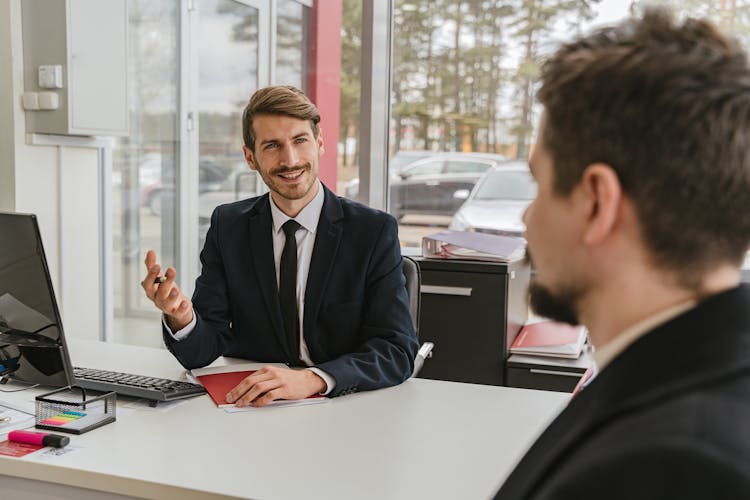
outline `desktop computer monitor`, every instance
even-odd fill
[[[51,281],[36,217],[30,214],[0,213],[0,377],[31,384],[56,387],[73,385],[73,372],[66,345],[60,316]]]

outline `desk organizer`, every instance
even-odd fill
[[[116,420],[116,393],[110,392],[92,397],[87,397],[86,390],[76,386],[72,386],[56,390],[36,397],[35,426],[37,428],[76,434],[81,434]]]

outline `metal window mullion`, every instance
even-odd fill
[[[388,206],[388,188],[387,184],[388,138],[391,46],[390,42],[391,30],[391,0],[362,0],[361,92],[360,131],[360,158],[359,165],[360,191],[366,203],[374,208],[385,210]]]
[[[255,8],[258,12],[258,68],[257,81],[258,89],[270,85],[275,77],[275,66],[274,61],[276,33],[275,29],[277,5],[277,0],[234,0],[249,7]],[[248,89],[248,100],[250,95],[255,89]]]
[[[114,243],[113,232],[113,212],[112,201],[113,197],[112,168],[112,156],[113,140],[108,145],[98,149],[99,167],[99,189],[98,200],[100,209],[99,222],[100,237],[99,242],[100,268],[100,311],[99,320],[100,326],[99,341],[114,342],[114,266],[113,247]]]
[[[180,45],[179,106],[178,112],[179,120],[179,160],[176,174],[177,184],[175,214],[177,225],[176,237],[177,251],[175,256],[179,282],[182,292],[191,297],[194,287],[194,277],[200,272],[198,241],[198,178],[199,148],[197,96],[198,86],[198,20],[200,3],[192,0],[183,0],[181,10]]]
[[[275,0],[270,3],[268,19],[269,17],[269,21],[267,25],[269,29],[267,40],[269,41],[268,48],[268,66],[269,70],[268,79],[268,84],[279,84],[276,80],[276,56],[277,36],[278,4]],[[259,58],[261,61],[266,59]],[[266,84],[261,84],[260,87],[261,87]]]

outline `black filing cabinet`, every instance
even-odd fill
[[[527,318],[528,310],[526,297],[529,278],[529,267],[521,260],[505,263],[458,260],[432,259],[417,257],[422,279],[421,294],[420,342],[429,341],[435,343],[431,358],[425,364],[417,377],[433,379],[493,385],[505,385],[505,363],[508,356],[508,348]]]
[[[510,387],[545,390],[564,392],[572,392],[585,371],[593,362],[592,352],[586,348],[579,358],[571,359],[537,356],[531,356],[514,354],[508,358],[506,365],[506,383]]]

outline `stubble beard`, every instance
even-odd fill
[[[313,178],[311,162],[308,162],[300,166],[280,168],[266,174],[264,180],[269,189],[286,200],[297,200],[302,199],[307,196],[315,184],[317,177]],[[276,176],[282,173],[297,171],[304,170],[300,176],[310,175],[311,179],[308,185],[299,185],[292,187],[284,185],[283,181],[277,181]]]
[[[545,318],[555,321],[576,325],[580,324],[577,306],[583,294],[583,289],[579,286],[571,285],[565,286],[561,286],[554,290],[550,287],[540,283],[537,278],[532,278],[529,285],[528,292],[529,304],[534,313]],[[532,261],[531,255],[527,249],[524,261],[531,265]]]

